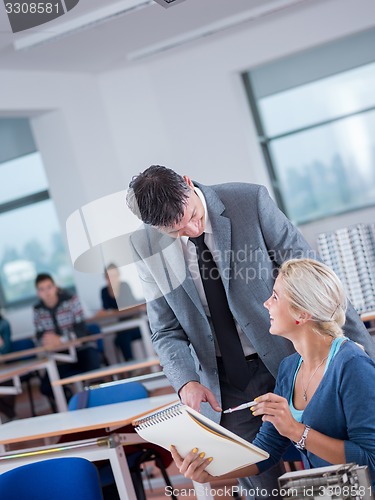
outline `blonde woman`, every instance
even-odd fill
[[[270,453],[270,459],[223,476],[227,478],[243,477],[260,473],[277,463],[291,442],[301,451],[305,468],[313,468],[327,465],[352,462],[368,467],[375,488],[375,364],[360,347],[343,335],[347,300],[342,285],[332,270],[320,262],[310,259],[292,259],[282,265],[271,296],[264,304],[270,315],[270,333],[288,339],[293,343],[296,353],[284,359],[280,366],[274,393],[268,393],[257,398],[257,404],[250,409],[254,416],[262,415],[263,424],[253,443]],[[204,470],[210,461],[210,457],[201,458],[202,449],[182,459],[173,446],[172,455],[181,472],[195,481],[206,482],[213,478]]]

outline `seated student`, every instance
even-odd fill
[[[88,335],[85,324],[83,311],[80,303],[78,297],[62,290],[57,287],[52,277],[49,274],[43,273],[36,276],[35,285],[40,302],[34,306],[34,322],[37,338],[43,346],[52,348],[61,346],[67,341],[78,337],[82,337]],[[100,367],[100,355],[94,344],[90,343],[86,343],[81,346],[77,347],[77,363],[58,364],[58,370],[61,378],[96,369]],[[47,375],[45,375],[41,384],[41,392],[51,400],[53,392]]]
[[[278,462],[291,442],[301,450],[305,468],[312,468],[335,464],[354,462],[360,465],[367,465],[374,488],[375,484],[375,364],[360,347],[343,335],[342,327],[345,323],[346,297],[342,286],[334,272],[322,263],[309,259],[294,259],[286,262],[282,265],[271,296],[264,304],[270,315],[270,333],[289,339],[297,352],[283,360],[280,366],[274,392],[259,396],[251,410],[254,416],[262,416],[263,423],[253,443],[269,453],[270,459],[230,473],[220,478],[235,478],[258,474]],[[193,480],[205,483],[213,478],[204,470],[210,461],[210,457],[201,458],[199,453],[191,453],[183,460],[173,446],[172,455],[180,471]],[[191,443],[198,448],[200,443]]]
[[[116,265],[110,263],[105,270],[105,278],[108,286],[102,288],[101,293],[101,297],[103,310],[119,310],[119,308],[129,307],[137,304],[137,301],[133,295],[130,287],[127,282],[120,281],[120,274]],[[137,327],[119,332],[116,336],[115,345],[121,349],[123,356],[126,361],[134,359],[133,353],[131,345],[132,341],[135,340],[141,339],[140,329]],[[102,315],[103,311],[98,313],[98,316]]]
[[[6,354],[11,351],[11,330],[9,322],[0,314],[0,355]],[[16,415],[14,407],[15,407],[15,395],[0,395],[0,413],[6,416],[6,420],[10,420],[14,419]],[[7,381],[0,384],[5,385],[13,385],[12,381],[8,382]],[[3,416],[1,416],[1,421],[4,422],[5,420]]]

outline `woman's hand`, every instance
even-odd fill
[[[211,457],[205,458],[205,452],[198,453],[198,449],[194,448],[184,459],[179,455],[175,446],[171,445],[171,453],[174,460],[181,474],[188,478],[192,480],[200,483],[204,483],[208,482],[213,479],[212,475],[205,471],[205,468],[211,463],[212,459]]]
[[[295,436],[302,436],[304,425],[296,421],[293,417],[290,410],[289,405],[286,399],[273,393],[267,393],[267,394],[260,396],[256,399],[257,404],[250,408],[254,416],[259,416],[263,414],[262,421],[266,422],[267,421],[273,424],[280,435],[287,437],[296,441]]]

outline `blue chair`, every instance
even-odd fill
[[[5,500],[67,500],[103,500],[97,471],[94,465],[89,461],[84,458],[57,458],[30,463],[8,471],[0,475],[0,486],[1,498]]]
[[[88,389],[73,395],[68,404],[68,410],[72,411],[84,408],[99,406],[138,399],[148,398],[148,392],[142,384],[137,382],[128,382],[130,383],[118,384],[113,386],[94,388],[96,389]]]
[[[72,411],[80,409],[146,398],[148,397],[148,393],[145,387],[139,382],[129,382],[122,384],[117,384],[113,386],[102,387],[85,390],[74,395],[70,400],[68,404],[68,409]],[[138,500],[146,500],[146,497],[143,485],[142,470],[142,466],[145,462],[154,461],[156,466],[160,469],[166,485],[173,489],[168,475],[166,469],[172,461],[170,453],[154,444],[146,443],[145,444],[126,446],[124,449],[137,497]],[[102,487],[108,486],[115,482],[110,466],[99,467],[100,480]],[[135,432],[131,425],[123,428],[118,432]],[[87,433],[82,439],[95,436]],[[173,494],[170,498],[177,500]]]

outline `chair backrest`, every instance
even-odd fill
[[[100,326],[96,323],[89,323],[91,324],[86,324],[86,329],[89,335],[93,335],[101,333],[101,331]],[[104,353],[104,343],[103,339],[97,339],[96,342],[98,350],[102,353]]]
[[[40,461],[21,466],[4,473],[0,475],[0,486],[1,498],[5,500],[67,500],[103,500],[97,471],[94,465],[86,459],[72,457],[70,458],[58,458]]]
[[[123,382],[125,383],[112,386],[90,389],[81,392],[74,395],[69,402],[68,407],[69,411],[92,407],[127,401],[146,398],[148,397],[148,392],[142,384],[138,382]]]
[[[25,338],[21,339],[13,340],[11,342],[11,352],[15,352],[34,348],[35,344],[32,338]],[[30,359],[36,357],[35,355],[29,355],[31,356],[26,356],[21,359]]]

